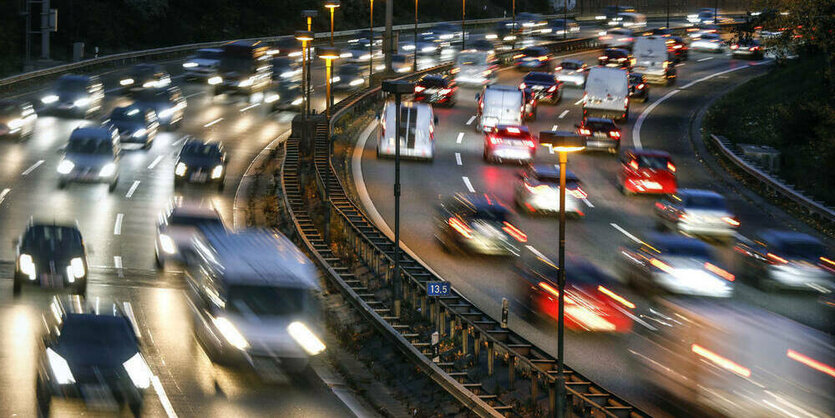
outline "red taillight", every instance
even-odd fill
[[[473,237],[471,229],[463,222],[459,219],[455,217],[451,217],[448,221],[449,225],[460,234],[466,238],[470,239]]]
[[[520,242],[527,242],[527,235],[511,224],[505,221],[502,230]]]
[[[599,285],[597,290],[614,300],[626,307],[633,309],[637,306],[628,300],[617,294],[605,287],[601,285]]]
[[[554,92],[558,86],[554,85],[550,87],[547,91],[550,93]]]
[[[530,148],[535,148],[536,146],[535,142],[532,140],[526,140],[524,141],[523,141],[525,145],[529,147]]]
[[[526,84],[523,82],[524,83],[520,83],[519,88],[520,90],[524,90],[526,88]]]
[[[576,188],[568,191],[573,197],[580,199],[586,199],[588,194],[579,187]]]
[[[558,67],[557,68],[556,66],[555,71],[561,71],[562,69],[562,67],[560,66]]]
[[[660,210],[665,210],[665,206],[664,204],[660,202],[656,202],[655,205],[656,208]]]
[[[782,264],[787,264],[788,260],[777,255],[772,253],[767,253],[767,257],[775,263]]]
[[[426,89],[422,86],[415,86],[414,92],[417,93],[419,93]]]
[[[692,344],[691,348],[692,352],[708,360],[721,367],[746,378],[751,376],[751,372],[750,369],[746,368],[705,348],[697,344]]]
[[[490,141],[492,145],[500,144],[502,143],[502,139],[498,137],[494,136],[490,136]]]
[[[676,172],[676,168],[675,165],[670,162],[667,162],[667,168],[670,172],[674,173]]]
[[[646,84],[642,83],[638,85],[637,88],[638,89],[642,89],[646,86],[644,85]]]
[[[733,50],[735,50],[739,48],[739,45],[734,44],[733,46],[732,44],[730,48]]]
[[[440,90],[440,94],[445,95],[447,95],[451,93],[452,91],[452,89],[445,88],[445,89]]]
[[[632,169],[637,170],[639,169],[639,166],[637,161],[635,160],[631,160],[629,164]]]
[[[621,133],[618,131],[609,131],[609,135],[611,138],[618,139],[621,137]]]
[[[705,269],[711,272],[728,281],[732,282],[735,280],[735,276],[732,274],[708,262],[704,264]]]
[[[584,128],[580,128],[579,130],[579,134],[585,136],[589,136],[591,135],[591,131],[588,129]]]
[[[740,224],[740,222],[734,217],[729,217],[725,216],[727,217],[722,217],[722,220],[730,225],[734,227],[738,227]]]

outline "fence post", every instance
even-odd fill
[[[493,341],[488,341],[488,350],[487,354],[488,358],[487,357],[488,363],[488,376],[492,376],[494,371],[494,345]]]
[[[515,379],[515,362],[516,358],[514,355],[510,355],[508,359],[508,375],[509,389],[512,390],[514,389]]]

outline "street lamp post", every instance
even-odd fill
[[[466,0],[462,0],[462,47],[461,49],[462,51],[466,49],[466,32],[465,28],[466,20]]]
[[[418,59],[418,49],[417,45],[418,39],[418,0],[414,0],[415,4],[414,23],[414,54],[413,71],[417,73]]]
[[[326,207],[325,216],[325,241],[329,243],[330,233],[330,198],[329,194],[330,174],[330,157],[332,153],[332,147],[330,127],[330,111],[332,95],[331,92],[332,74],[331,69],[332,65],[332,61],[339,58],[340,54],[339,50],[334,47],[323,47],[318,49],[318,56],[326,61],[326,103],[325,120],[327,124],[327,139],[328,143],[327,156],[327,164],[325,172],[324,186]]]
[[[330,12],[330,46],[333,47],[334,45],[334,14],[336,9],[340,7],[340,0],[327,0],[324,5]]]
[[[549,147],[559,155],[559,174],[560,178],[559,197],[559,236],[558,259],[558,348],[557,395],[557,417],[563,418],[566,410],[566,397],[564,363],[564,290],[566,278],[565,271],[565,227],[566,223],[565,206],[566,172],[567,156],[569,152],[575,152],[583,150],[586,146],[584,138],[573,132],[565,131],[546,131],[540,133],[540,143]]]
[[[512,0],[512,24],[511,31],[512,41],[512,45],[511,49],[515,50],[516,30],[516,0]]]
[[[302,43],[303,66],[302,67],[303,74],[302,75],[302,85],[303,95],[302,114],[303,120],[307,120],[308,115],[306,109],[309,109],[309,92],[307,89],[309,81],[307,81],[308,69],[307,57],[308,53],[308,42],[312,42],[314,38],[313,32],[309,31],[295,31],[295,38]]]
[[[400,308],[402,296],[402,290],[400,278],[400,193],[400,159],[401,115],[400,108],[402,95],[413,93],[414,86],[412,83],[402,80],[386,80],[382,82],[382,91],[395,95],[395,165],[394,194],[395,200],[394,241],[394,271],[393,275],[394,311],[396,317],[400,317]]]
[[[670,27],[670,0],[667,0],[666,3],[666,25],[665,27],[669,29]]]
[[[311,78],[310,61],[308,61],[308,66],[305,81],[306,82],[304,94],[307,96],[306,105],[303,111],[310,115],[310,99],[312,87]],[[302,10],[302,16],[306,18],[307,30],[312,33],[312,19],[318,16],[318,12],[315,10]],[[307,49],[306,47],[303,51],[303,54],[310,58],[310,48],[312,44],[312,40]]]
[[[373,25],[373,18],[374,4],[374,0],[370,0],[370,14],[369,37],[369,86],[372,86],[372,82],[371,79],[373,75],[373,44],[374,40]]]

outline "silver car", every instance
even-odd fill
[[[200,227],[224,227],[220,214],[215,208],[192,204],[173,206],[159,216],[155,245],[155,259],[157,268],[161,269],[165,267],[166,262],[184,262],[186,253],[191,247],[193,238],[200,233]]]
[[[525,213],[557,213],[559,209],[559,179],[560,173],[559,166],[551,164],[537,164],[530,166],[519,174],[514,190],[514,199],[517,207]],[[567,169],[566,177],[565,212],[578,218],[584,216],[585,200],[587,196],[586,192],[581,188],[581,184],[577,176]]]
[[[59,188],[64,188],[70,182],[109,183],[109,191],[114,191],[118,183],[119,171],[119,163],[121,152],[118,132],[108,124],[98,127],[79,127],[72,132],[68,143],[64,150],[64,155],[57,168],[59,176]]]
[[[800,232],[776,230],[767,230],[759,233],[753,240],[741,237],[734,249],[740,265],[740,274],[766,290],[774,290],[780,288],[805,289],[827,294],[835,290],[835,260],[826,257],[826,249],[822,242],[811,236]]]
[[[554,73],[558,81],[577,87],[584,87],[588,70],[588,66],[582,60],[570,59],[566,59],[561,62],[560,65],[555,68]]]
[[[676,193],[660,201],[655,204],[655,212],[657,216],[657,223],[660,228],[665,228],[693,236],[704,236],[713,237],[725,240],[731,240],[735,238],[737,229],[740,223],[737,217],[732,214],[727,207],[726,199],[721,195],[713,191],[693,189],[679,189]]]

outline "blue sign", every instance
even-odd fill
[[[427,282],[427,296],[446,296],[450,295],[451,291],[451,285],[447,282]]]

